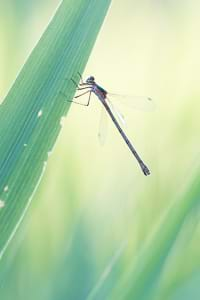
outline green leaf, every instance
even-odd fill
[[[110,3],[110,0],[78,0],[75,2],[71,0],[64,0],[59,7],[54,17],[24,66],[0,108],[0,138],[1,142],[0,155],[0,258],[4,252],[9,241],[14,234],[31,200],[33,193],[37,186],[45,168],[49,153],[51,152],[61,128],[61,118],[65,116],[71,104],[66,100],[72,100],[75,91],[75,87],[71,80],[71,77],[78,81],[77,72],[82,72],[86,64],[100,28]]]
[[[117,294],[118,299],[135,299],[146,300],[155,299],[155,294],[159,285],[158,284],[165,266],[173,248],[176,244],[177,239],[185,223],[197,208],[199,204],[200,195],[199,172],[197,172],[196,177],[184,191],[184,192],[174,204],[168,210],[165,214],[158,227],[155,231],[153,235],[144,246],[136,259],[129,267],[129,268],[122,277],[118,286],[115,290],[113,300]]]

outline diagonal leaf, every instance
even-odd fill
[[[75,92],[75,87],[70,80],[72,76],[77,80],[77,71],[82,72],[85,66],[110,3],[110,0],[78,0],[75,2],[72,0],[63,0],[54,17],[24,66],[0,108],[0,140],[1,142],[0,153],[0,257],[1,257],[9,241],[15,232],[30,202],[33,193],[45,168],[49,153],[51,152],[61,128],[60,120],[68,111],[70,104],[67,100],[71,100]]]
[[[117,294],[118,299],[137,299],[144,300],[155,299],[155,294],[164,267],[186,220],[197,207],[199,204],[200,195],[199,174],[190,185],[183,195],[182,194],[178,201],[173,204],[164,216],[158,228],[154,233],[151,239],[146,244],[136,260],[129,268],[125,275],[120,282],[120,284],[114,292],[114,299]]]

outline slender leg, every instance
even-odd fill
[[[78,88],[82,86],[87,86],[91,87],[92,85],[83,81],[82,74],[81,76],[80,72],[77,72],[77,73],[80,78],[80,82],[78,84],[72,77],[71,80],[76,87]],[[67,79],[69,78],[64,78]]]
[[[80,78],[81,84],[85,83],[84,82],[81,74],[79,73],[81,72],[77,72]]]
[[[84,104],[84,106],[89,106],[91,97],[91,92],[92,94],[91,90],[89,91],[88,91],[75,97],[76,98],[80,97],[85,94],[89,93],[89,96],[87,104]],[[74,102],[76,103],[78,103],[78,102]],[[71,101],[73,102],[75,101]],[[80,104],[81,103],[79,103],[79,104]]]
[[[87,106],[89,106],[91,98],[91,93],[92,93],[90,89],[90,91],[88,101]]]
[[[74,83],[77,88],[78,88],[80,84],[81,86],[85,84],[84,83],[81,73],[80,75],[80,72],[77,72],[78,76],[79,75],[81,83],[77,83],[72,77],[71,79],[73,83]]]
[[[72,77],[71,80],[76,87],[77,88],[81,87],[79,86],[88,85],[81,80],[81,83],[77,83]]]
[[[88,93],[91,93],[91,90],[90,90],[88,91],[87,91],[81,94],[74,97],[74,98],[78,98]]]
[[[71,80],[74,84],[76,87],[77,88],[79,88],[79,86],[73,79],[72,77]]]
[[[85,94],[89,93],[89,98],[87,104],[85,104],[75,101],[71,100],[73,101],[69,100],[66,101],[74,103],[84,106],[89,106],[91,95],[91,90],[88,91],[82,94],[75,97],[76,98],[80,97]],[[59,93],[66,98],[67,98],[66,94],[65,94],[61,92]]]
[[[78,76],[79,75],[81,83],[79,83],[80,86],[87,85],[91,87],[92,85],[83,81],[82,74],[81,76],[80,72],[77,72]]]
[[[78,84],[72,77],[71,80],[76,87],[77,89],[83,86],[91,87],[93,85],[86,83],[82,82]]]
[[[85,86],[92,87],[92,84],[84,82],[83,83],[79,83],[78,86],[79,87]]]
[[[80,80],[79,81],[81,82],[77,83],[72,77],[71,80],[77,88],[81,87],[82,86],[87,86],[91,87],[93,85],[86,82],[84,82],[81,74],[79,73],[81,72],[77,72],[78,76],[79,74]]]
[[[80,90],[89,89],[87,88],[91,89],[91,87],[85,87],[81,88],[77,88],[77,90]]]

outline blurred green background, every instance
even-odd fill
[[[196,0],[169,1],[147,0],[138,1],[126,0],[114,0],[110,9],[96,43],[83,76],[94,75],[97,81],[109,91],[123,94],[144,95],[152,97],[156,103],[156,111],[148,113],[124,109],[128,125],[128,133],[138,151],[152,172],[151,176],[145,177],[116,130],[111,123],[107,141],[104,147],[99,144],[97,136],[101,109],[100,103],[94,98],[89,108],[73,104],[63,124],[63,128],[53,152],[49,159],[46,171],[25,218],[1,262],[4,271],[0,273],[0,292],[2,300],[45,299],[82,299],[122,299],[114,294],[115,288],[121,284],[121,278],[135,261],[142,260],[140,254],[146,243],[159,227],[165,213],[185,194],[199,167],[199,129],[198,125],[200,88],[199,81],[200,59],[200,42],[199,38],[200,22],[199,15],[200,3]],[[0,96],[2,101],[24,63],[46,27],[59,3],[57,0],[8,0],[0,2]],[[158,300],[200,299],[200,261],[199,240],[200,234],[199,211],[197,207],[189,212],[170,249],[161,270],[152,296],[147,297]],[[122,285],[122,289],[128,288]]]

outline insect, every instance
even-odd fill
[[[92,93],[96,95],[99,100],[100,100],[111,119],[128,147],[136,159],[144,174],[145,176],[150,175],[150,171],[141,158],[133,146],[133,145],[129,139],[120,125],[119,119],[121,115],[116,116],[116,110],[114,113],[114,108],[108,98],[108,93],[104,88],[100,86],[95,82],[95,78],[92,76],[88,77],[84,82],[80,73],[78,73],[80,77],[80,81],[78,84],[72,79],[71,79],[77,89],[77,91],[83,91],[84,89],[84,92],[74,97],[76,99],[86,94],[89,94],[88,100],[86,104],[82,104],[74,100],[69,102],[74,102],[82,105],[89,106],[91,98]],[[146,97],[147,101],[151,101],[151,98],[147,98]]]

